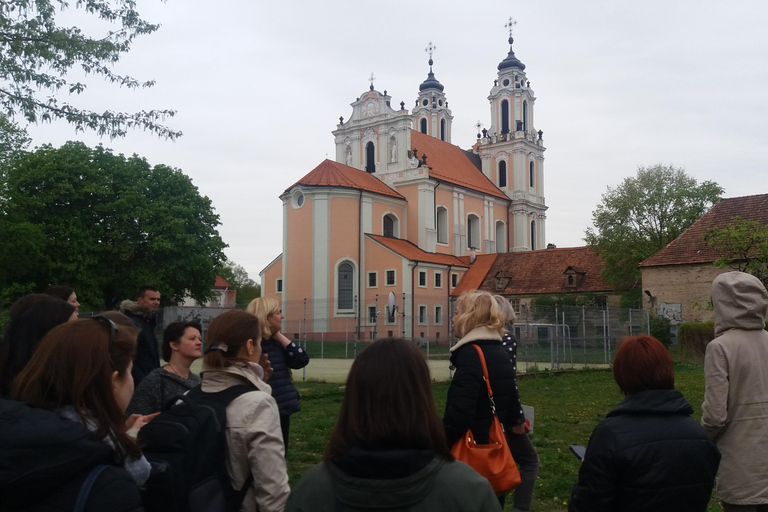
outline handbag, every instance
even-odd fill
[[[483,352],[477,345],[473,345],[478,353],[482,367],[493,418],[490,429],[488,444],[476,444],[471,429],[467,430],[466,434],[454,444],[451,451],[455,458],[469,465],[481,475],[488,479],[497,495],[505,494],[520,484],[521,480],[520,474],[508,445],[503,427],[497,416],[493,394],[489,379],[488,372]]]

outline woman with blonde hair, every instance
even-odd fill
[[[279,408],[281,429],[286,450],[289,443],[289,437],[290,415],[300,410],[300,396],[292,381],[291,369],[301,369],[309,363],[309,357],[305,350],[295,344],[281,332],[284,315],[280,308],[280,304],[276,299],[261,297],[253,300],[248,306],[246,311],[257,317],[261,326],[262,342],[262,352],[267,355],[272,372],[268,382],[272,388],[272,395],[275,399]]]
[[[454,335],[461,339],[450,349],[451,355],[450,360],[456,371],[449,387],[443,421],[447,439],[450,446],[463,437],[470,428],[477,444],[488,444],[493,415],[479,355],[474,347],[478,347],[484,356],[493,393],[497,416],[507,432],[519,427],[517,422],[522,414],[517,398],[514,368],[502,344],[502,336],[505,332],[507,314],[489,292],[474,291],[461,294],[457,301],[457,309],[453,324]],[[530,503],[523,500],[515,510],[530,510]],[[503,508],[506,495],[501,495],[498,500]]]

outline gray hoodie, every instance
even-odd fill
[[[722,456],[717,478],[717,493],[723,502],[735,505],[751,505],[768,504],[768,332],[764,331],[768,300],[768,293],[758,278],[742,272],[727,272],[716,277],[712,286],[712,298],[715,314],[715,338],[707,346],[705,360],[706,385],[704,402],[702,406],[702,424],[715,440]]]

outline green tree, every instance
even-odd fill
[[[86,83],[68,78],[76,71],[99,76],[108,82],[131,89],[151,87],[154,81],[140,81],[130,76],[118,74],[112,68],[128,50],[136,37],[154,32],[160,26],[144,21],[136,10],[136,0],[78,0],[71,4],[64,0],[2,0],[0,5],[0,110],[12,118],[19,117],[33,123],[42,121],[65,120],[74,126],[76,131],[91,130],[111,138],[124,136],[129,128],[139,128],[148,130],[163,138],[174,139],[182,134],[160,124],[176,113],[172,110],[153,110],[128,113],[111,111],[97,112],[80,108],[60,99],[60,93],[81,94],[86,90]],[[57,25],[56,15],[72,6],[97,19],[106,27],[102,33],[88,35],[78,27]]]
[[[726,227],[713,227],[704,233],[703,238],[709,245],[718,250],[723,256],[713,263],[719,267],[727,267],[752,274],[759,278],[764,283],[768,283],[768,226],[752,220],[747,220],[737,216],[732,218]]]
[[[638,264],[664,247],[689,227],[713,204],[719,201],[723,189],[716,183],[709,181],[699,183],[682,169],[661,165],[649,167],[639,167],[636,176],[627,178],[617,187],[608,189],[602,196],[602,201],[592,213],[594,228],[588,228],[584,240],[604,259],[605,267],[602,277],[622,294],[622,307],[639,307],[641,303],[639,286],[640,276]]]
[[[2,185],[3,195],[0,222],[3,239],[12,241],[0,245],[0,287],[15,290],[30,284],[27,291],[40,290],[51,284],[64,283],[74,287],[85,308],[112,307],[124,298],[134,298],[137,287],[143,284],[153,284],[160,289],[167,304],[179,301],[188,293],[202,302],[210,297],[216,270],[224,259],[223,250],[225,246],[216,229],[220,222],[208,198],[201,195],[190,179],[179,170],[162,165],[150,166],[146,160],[135,155],[130,158],[115,154],[101,146],[91,149],[81,143],[70,142],[57,149],[47,145],[33,152],[19,155],[7,168]]]
[[[236,298],[237,305],[240,307],[245,307],[254,299],[260,296],[260,285],[251,279],[244,267],[232,261],[228,260],[222,266],[217,273],[237,291]]]
[[[0,111],[0,172],[10,159],[19,152],[25,149],[30,144],[30,139],[25,131]]]

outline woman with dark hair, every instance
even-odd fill
[[[44,294],[63,300],[75,306],[77,315],[79,316],[79,309],[80,303],[78,302],[76,293],[74,289],[68,286],[62,285],[52,285],[44,291]]]
[[[21,298],[11,306],[9,313],[9,322],[6,328],[5,335],[0,342],[0,397],[9,397],[13,380],[29,361],[43,336],[56,326],[65,322],[76,319],[76,308],[64,301],[44,294],[30,294]]]
[[[578,483],[573,487],[569,511],[652,511],[656,512],[705,511],[709,502],[720,459],[715,443],[700,424],[691,417],[693,409],[681,393],[674,389],[674,367],[669,351],[656,339],[647,335],[622,338],[613,362],[614,378],[625,398],[597,425],[590,438],[580,471]]]
[[[145,415],[165,410],[176,402],[178,397],[194,387],[200,385],[201,381],[197,375],[191,372],[191,364],[202,355],[201,324],[197,321],[187,321],[185,322],[174,322],[168,325],[164,332],[161,350],[163,359],[168,363],[164,366],[154,370],[145,377],[135,390],[127,411],[130,415],[136,413]]]
[[[385,338],[375,342],[355,359],[348,376],[344,397],[335,427],[321,463],[308,471],[297,484],[290,496],[286,510],[291,512],[360,511],[373,509],[390,510],[501,511],[490,483],[464,463],[455,461],[449,450],[433,398],[429,370],[422,355],[412,343],[402,339]]]
[[[207,332],[207,346],[202,375],[202,391],[206,393],[216,393],[235,386],[244,385],[251,386],[254,390],[242,394],[230,402],[226,408],[228,456],[226,462],[232,485],[235,490],[242,490],[244,485],[250,486],[242,505],[243,512],[281,512],[290,493],[277,405],[271,394],[271,387],[261,379],[263,370],[259,363],[261,359],[261,327],[256,317],[242,310],[230,310],[212,319]]]

